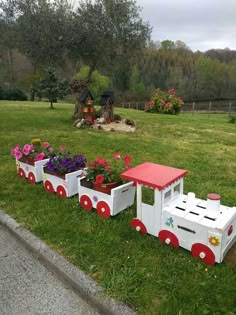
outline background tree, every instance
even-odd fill
[[[140,74],[137,65],[134,65],[132,69],[132,71],[129,82],[129,89],[133,96],[138,96],[136,97],[141,98],[144,96],[145,88],[143,80],[140,78]]]
[[[68,92],[69,86],[67,81],[65,80],[59,80],[56,75],[55,69],[53,68],[47,68],[44,76],[39,82],[36,89],[40,94],[40,98],[42,96],[47,97],[50,103],[50,108],[53,109],[53,102],[55,102],[58,98],[62,98],[68,94]]]
[[[13,51],[16,47],[16,12],[17,14],[16,7],[16,1],[12,0],[3,0],[0,4],[0,35],[1,33],[0,40],[0,60],[1,68],[4,69],[4,66],[8,75],[9,82],[10,86],[13,86],[15,82],[14,63]]]
[[[114,71],[114,65],[117,64],[125,66],[129,65],[130,60],[141,53],[146,44],[147,40],[149,39],[151,30],[149,24],[144,22],[139,15],[140,10],[136,5],[135,1],[131,0],[97,0],[93,1],[89,0],[81,0],[77,11],[73,16],[71,41],[68,46],[72,56],[77,59],[81,58],[84,63],[90,66],[89,79],[94,69],[110,72]]]
[[[48,1],[50,0],[20,0],[18,3],[19,16],[17,20],[18,40],[18,46],[21,52],[23,52],[31,61],[35,69],[45,67],[62,65],[65,59],[66,51],[66,39],[69,35],[69,24],[72,14],[70,7],[66,1],[62,0]]]
[[[102,74],[97,70],[94,70],[91,75],[91,79],[89,83],[88,87],[92,94],[93,94],[94,98],[99,98],[104,90],[111,86],[111,81],[108,76],[106,76]],[[88,80],[90,71],[90,67],[88,66],[83,66],[80,70],[75,76],[74,79],[79,80]]]

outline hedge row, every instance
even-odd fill
[[[16,87],[8,89],[4,89],[4,88],[0,86],[0,100],[18,100],[23,101],[27,100],[27,96],[23,91]]]

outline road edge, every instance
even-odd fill
[[[117,302],[113,299],[105,296],[103,289],[92,279],[82,271],[52,249],[37,237],[32,234],[31,232],[24,228],[11,217],[2,209],[0,209],[0,225],[5,226],[18,240],[22,244],[26,247],[29,252],[64,283],[69,286],[82,298],[91,306],[103,315],[138,315],[134,311],[125,304]]]

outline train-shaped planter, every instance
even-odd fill
[[[42,176],[43,180],[44,188],[48,193],[52,194],[55,192],[59,197],[64,199],[65,198],[73,196],[77,194],[78,194],[78,177],[80,177],[84,172],[84,170],[80,170],[63,175],[65,176],[60,176],[47,173],[44,167],[42,167]]]
[[[42,167],[47,163],[49,159],[44,159],[40,161],[35,161],[32,159],[30,163],[32,164],[27,163],[27,161],[21,162],[23,161],[17,160],[16,161],[17,172],[20,177],[24,179],[28,179],[29,183],[34,184],[38,183],[43,181],[42,174]]]
[[[121,174],[121,178],[127,180],[128,182],[112,189],[110,194],[98,191],[88,186],[84,175],[87,170],[80,170],[67,174],[63,177],[59,177],[52,174],[47,173],[44,166],[49,159],[39,161],[34,161],[33,165],[17,160],[16,162],[18,175],[23,178],[27,178],[30,183],[34,184],[43,180],[44,188],[48,193],[52,193],[56,192],[59,197],[64,198],[70,197],[78,194],[79,202],[82,208],[90,212],[94,207],[100,216],[107,218],[114,216],[134,204],[135,192],[137,196],[137,216],[130,223],[131,227],[145,234],[147,233],[159,238],[160,241],[166,244],[177,248],[180,246],[190,251],[194,257],[198,257],[207,264],[212,265],[222,262],[225,256],[236,240],[236,207],[228,207],[220,204],[220,195],[213,193],[208,193],[206,201],[196,198],[194,193],[188,193],[186,196],[183,192],[184,178],[188,171],[184,170],[147,162],[130,169]],[[153,189],[154,201],[153,205],[142,202],[142,186]]]
[[[85,177],[78,178],[78,187],[79,203],[85,210],[90,211],[94,208],[101,217],[108,218],[111,216],[114,216],[126,209],[130,206],[134,204],[135,194],[135,187],[133,186],[133,182],[129,182],[121,185],[117,187],[111,189],[111,193],[109,194],[95,190],[87,186]]]
[[[147,162],[124,172],[121,177],[127,180],[133,181],[137,186],[137,217],[131,220],[131,227],[139,231],[158,237],[160,241],[177,248],[180,246],[190,251],[194,257],[198,257],[207,264],[211,265],[222,262],[226,254],[236,240],[236,207],[229,207],[220,205],[220,196],[213,193],[208,194],[206,201],[196,198],[194,193],[183,195],[183,179],[188,171],[166,166]],[[154,197],[154,204],[150,205],[142,202],[142,187],[145,186],[153,189]]]

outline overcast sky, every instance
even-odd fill
[[[173,41],[180,40],[184,42],[193,51],[199,50],[201,51],[205,51],[212,48],[229,48],[232,50],[236,50],[236,0],[136,0],[138,5],[142,7],[141,15],[144,20],[148,20],[153,29],[152,34],[152,38],[154,41],[158,40],[162,41],[168,39]]]

